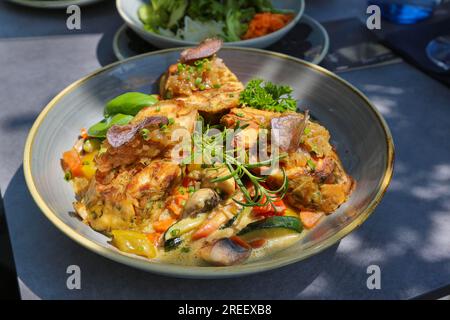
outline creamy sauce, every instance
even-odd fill
[[[181,244],[179,248],[167,252],[160,248],[157,258],[155,260],[179,265],[200,266],[212,266],[205,262],[198,254],[198,250],[203,246],[204,242],[203,241],[189,242],[189,252],[182,252],[183,244]],[[265,245],[259,248],[253,249],[249,258],[245,263],[256,261],[265,258],[291,246],[305,236],[305,230],[299,234],[297,233],[289,234],[275,238],[268,239]]]
[[[298,241],[304,236],[302,232],[301,234],[295,233],[297,234],[290,234],[283,236],[275,238],[269,239],[265,245],[260,248],[253,249],[250,258],[246,261],[250,262],[259,260],[265,258],[291,246]]]

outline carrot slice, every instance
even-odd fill
[[[219,211],[207,218],[204,222],[197,230],[192,236],[192,240],[197,240],[208,236],[218,229],[222,224],[226,222],[228,218],[220,211]]]
[[[174,215],[178,217],[180,216],[182,212],[182,208],[174,202],[171,202],[167,207]]]
[[[323,212],[303,211],[301,211],[300,214],[300,218],[305,228],[309,229],[315,226],[320,219],[324,214]]]
[[[71,149],[71,150],[65,152],[64,151],[62,161],[63,159],[63,164],[64,170],[70,170],[72,176],[77,177],[82,177],[83,175],[82,166],[82,162],[80,157],[78,153],[75,149]]]
[[[154,232],[155,233],[150,233],[146,235],[150,242],[151,242],[156,246],[158,243],[162,233]]]
[[[184,206],[184,202],[189,198],[189,195],[185,194],[184,195],[182,194],[177,194],[175,197],[175,203],[180,206]]]
[[[267,241],[266,239],[257,239],[255,240],[254,240],[250,242],[249,243],[250,246],[255,249],[258,248],[259,248],[265,245]]]
[[[242,38],[245,39],[249,39],[262,36],[271,33],[284,27],[288,23],[292,20],[293,16],[292,14],[281,14],[266,12],[264,13],[259,13],[255,14],[253,18],[250,22],[248,26],[248,30]]]
[[[250,244],[245,241],[241,238],[237,236],[233,236],[229,238],[231,239],[230,240],[244,248],[248,248],[247,249],[251,247]]]
[[[81,138],[86,139],[88,138],[88,133],[86,129],[84,128],[82,128],[80,132],[80,134]]]
[[[163,233],[164,232],[175,222],[175,219],[169,218],[164,220],[154,222],[153,225],[153,229],[157,232]]]

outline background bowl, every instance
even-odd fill
[[[64,181],[60,163],[61,153],[71,148],[81,128],[87,127],[101,118],[104,105],[110,99],[127,91],[156,92],[159,77],[169,65],[178,59],[181,48],[154,52],[138,56],[109,65],[67,87],[48,104],[37,119],[30,132],[26,143],[24,157],[24,170],[28,187],[37,204],[48,218],[67,235],[89,249],[113,260],[152,272],[181,277],[211,278],[236,276],[259,272],[275,268],[295,262],[317,253],[335,243],[365,221],[381,199],[392,177],[394,151],[391,134],[384,120],[363,94],[342,79],[320,67],[285,55],[255,49],[233,48],[223,48],[219,55],[244,83],[255,76],[278,83],[287,84],[294,88],[294,97],[298,99],[300,108],[307,106],[313,116],[326,126],[347,170],[357,180],[357,186],[349,201],[309,232],[296,244],[262,260],[237,266],[225,267],[190,267],[150,261],[120,252],[108,243],[108,238],[93,230],[69,213],[73,211],[72,204],[74,194],[70,185]]]
[[[119,13],[127,25],[142,37],[142,38],[158,48],[170,48],[184,46],[192,46],[198,43],[196,42],[181,40],[157,34],[146,30],[143,25],[138,16],[138,10],[141,5],[148,3],[149,0],[116,0],[116,6]],[[299,20],[303,14],[305,6],[304,0],[273,0],[272,2],[275,8],[280,9],[287,9],[295,12],[295,17],[291,22],[281,29],[264,36],[252,39],[233,42],[225,42],[226,46],[250,47],[257,48],[265,48],[276,42],[289,32]]]

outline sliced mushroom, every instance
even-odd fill
[[[223,42],[222,40],[213,38],[215,39],[206,39],[197,46],[197,47],[185,49],[180,56],[180,62],[184,63],[200,59],[209,57],[215,54],[221,49]]]
[[[211,180],[229,175],[229,170],[225,167],[217,169],[207,169],[203,171],[202,183],[201,186],[206,188],[210,188],[218,191],[223,198],[230,196],[235,192],[235,180],[232,178],[219,182],[211,182]]]
[[[303,134],[309,119],[309,112],[307,109],[303,117],[298,114],[289,114],[284,116],[272,118],[271,123],[272,135],[273,139],[272,143],[279,147],[281,151],[285,152],[286,151],[291,152],[297,150],[300,144],[301,138]]]
[[[217,266],[228,266],[238,264],[243,262],[248,259],[250,255],[252,250],[250,246],[246,246],[241,242],[236,242],[229,238],[222,238],[213,243],[208,245],[204,247],[199,251],[201,258],[207,262]]]
[[[191,195],[187,201],[183,211],[183,215],[184,217],[196,214],[202,212],[207,212],[211,210],[216,207],[220,200],[219,195],[213,190],[209,188],[203,188],[196,191]]]

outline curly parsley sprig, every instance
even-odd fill
[[[240,105],[246,106],[262,110],[277,112],[296,111],[297,107],[297,101],[290,94],[294,91],[290,86],[284,85],[276,85],[269,81],[265,81],[260,79],[253,79],[247,83],[245,90],[240,93]]]

